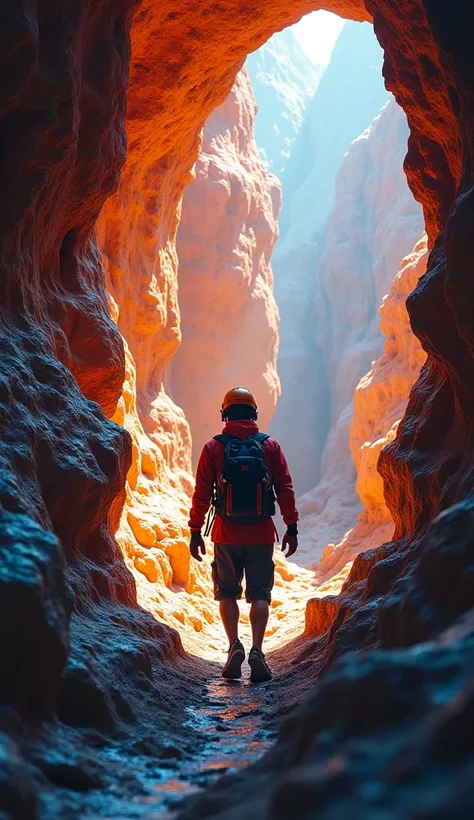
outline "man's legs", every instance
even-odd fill
[[[251,602],[250,615],[250,620],[252,631],[252,635],[253,647],[255,647],[261,651],[269,616],[269,603],[265,600],[255,600]]]
[[[274,581],[273,544],[247,546],[245,561],[246,585],[246,599],[251,604],[250,615],[253,643],[248,659],[251,670],[251,682],[261,682],[271,680],[272,675],[262,651],[262,646],[268,621],[272,587]]]
[[[231,645],[234,640],[238,638],[239,608],[236,600],[232,598],[223,598],[219,603],[220,616],[229,640],[229,645]]]
[[[241,677],[241,667],[245,657],[244,648],[238,638],[239,609],[237,601],[241,596],[242,592],[241,582],[243,574],[242,551],[238,546],[230,545],[224,545],[218,543],[214,544],[214,561],[212,567],[215,599],[219,602],[219,611],[229,642],[229,648],[227,660],[222,672],[223,677],[229,679],[237,679]]]

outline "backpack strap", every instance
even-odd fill
[[[250,437],[252,439],[256,441],[261,444],[265,441],[269,439],[271,437],[267,434],[263,434],[265,433],[258,432]]]
[[[235,437],[229,434],[220,434],[213,437],[213,440],[216,440],[226,445],[228,443],[232,440],[233,440],[237,437]]]

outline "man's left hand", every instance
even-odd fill
[[[296,552],[298,545],[298,537],[295,535],[289,535],[287,531],[283,538],[281,550],[282,549],[287,558],[288,558]]]

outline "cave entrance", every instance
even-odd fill
[[[204,127],[203,144],[193,180],[185,191],[177,242],[182,342],[170,365],[168,383],[172,396],[183,409],[192,431],[194,467],[204,443],[219,430],[220,397],[234,384],[249,385],[259,399],[261,426],[281,442],[293,473],[301,517],[300,549],[293,559],[299,567],[315,568],[319,582],[336,575],[340,585],[356,552],[388,539],[393,530],[376,470],[377,455],[393,435],[423,356],[410,332],[402,303],[413,284],[413,258],[401,264],[423,235],[422,209],[411,194],[402,168],[409,134],[405,114],[385,87],[382,75],[383,53],[370,23],[349,22],[326,12],[316,12],[276,35],[249,57],[226,100],[212,112]],[[415,254],[417,274],[423,248]],[[396,357],[397,363],[387,381],[387,372]],[[395,276],[398,282],[388,297]]]
[[[193,180],[188,171],[197,151],[197,130],[159,161],[138,163],[150,148],[139,116],[148,88],[140,69],[142,56],[141,16],[136,28],[129,123],[130,155],[118,195],[122,213],[131,193],[130,213],[137,209],[133,193],[139,187],[148,203],[136,225],[147,237],[137,252],[136,276],[122,277],[129,260],[113,261],[117,238],[106,261],[114,314],[129,345],[126,411],[116,418],[133,432],[135,457],[118,539],[137,581],[139,601],[159,619],[177,627],[191,651],[213,657],[222,651],[223,634],[212,597],[209,565],[189,564],[186,520],[192,486],[191,431],[194,465],[203,443],[219,430],[219,409],[223,393],[233,384],[248,384],[258,396],[261,426],[281,441],[294,476],[301,515],[299,550],[290,566],[278,558],[273,620],[268,645],[280,645],[302,629],[306,599],[338,590],[356,553],[384,541],[393,531],[375,465],[382,446],[393,437],[422,355],[409,329],[403,302],[423,267],[426,254],[421,211],[409,191],[402,169],[408,131],[404,114],[385,89],[382,78],[382,52],[369,22],[344,21],[325,12],[316,12],[298,25],[313,40],[321,20],[335,32],[328,56],[301,50],[297,29],[286,28],[251,55],[222,102],[209,114]],[[156,143],[166,131],[171,142],[179,122],[172,119],[152,135]],[[188,103],[201,111],[210,110],[209,97],[200,102],[194,85]],[[177,228],[177,258],[170,240]],[[136,310],[121,310],[131,300]]]

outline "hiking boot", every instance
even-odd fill
[[[234,639],[229,648],[227,661],[222,672],[222,677],[229,679],[239,679],[241,676],[241,666],[245,659],[245,651],[243,646],[239,639]]]
[[[250,681],[254,683],[268,681],[272,679],[272,674],[265,660],[265,656],[262,651],[253,646],[249,654],[248,661],[251,671]]]

